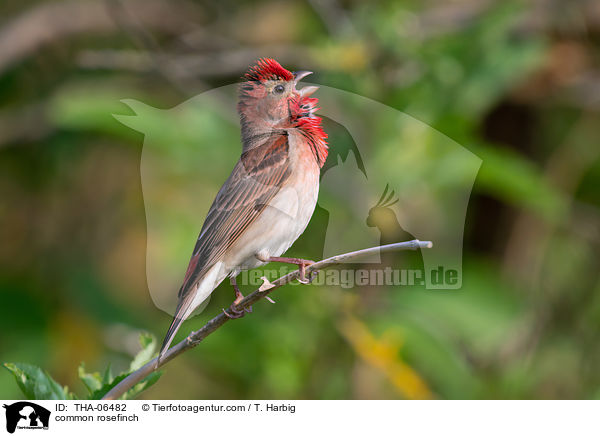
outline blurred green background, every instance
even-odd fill
[[[0,5],[0,361],[38,364],[77,393],[85,389],[77,379],[77,366],[84,360],[88,369],[125,368],[138,347],[138,331],[150,331],[161,339],[171,319],[151,303],[146,280],[146,223],[140,173],[143,135],[117,122],[111,113],[131,114],[119,99],[134,98],[159,108],[170,108],[206,90],[237,81],[246,68],[261,56],[276,57],[286,68],[315,70],[312,81],[372,98],[430,124],[483,159],[470,201],[464,235],[463,288],[458,291],[428,291],[421,287],[384,288],[288,287],[275,293],[276,305],[258,303],[253,314],[223,327],[194,350],[169,363],[161,379],[142,398],[212,398],[375,399],[420,398],[467,399],[600,398],[600,296],[599,277],[600,231],[600,3],[592,0],[485,1],[220,1],[114,0],[8,1]],[[222,285],[203,314],[184,324],[179,339],[231,302],[231,290]],[[308,231],[290,253],[310,256],[323,235]],[[1,398],[22,398],[8,371],[1,371]],[[216,146],[210,158],[226,161],[236,158],[238,142]],[[198,195],[212,198],[223,178],[208,173]],[[403,254],[390,260],[418,266],[418,256]],[[329,131],[331,144],[346,140],[333,126]],[[169,141],[173,125],[155,125]],[[187,259],[194,241],[180,248]],[[200,229],[201,220],[181,225]]]

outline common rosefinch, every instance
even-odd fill
[[[245,314],[234,309],[234,305],[244,299],[234,279],[241,270],[255,268],[271,261],[299,264],[301,281],[304,281],[304,268],[312,262],[301,259],[277,257],[286,251],[304,231],[314,211],[318,195],[320,170],[327,156],[327,136],[321,126],[321,118],[314,116],[318,99],[309,97],[319,88],[310,86],[297,90],[296,85],[301,79],[311,73],[306,71],[291,73],[273,59],[263,59],[248,70],[240,87],[238,109],[241,122],[242,154],[231,174],[218,193],[209,211],[197,241],[182,285],[179,291],[175,314],[159,354],[159,362],[166,351],[180,326],[226,277],[230,278],[237,298],[225,314],[230,317],[239,317]]]

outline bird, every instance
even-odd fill
[[[227,311],[223,310],[227,317],[236,318],[243,316],[244,312],[234,308],[244,297],[236,283],[236,276],[243,270],[256,268],[270,262],[280,262],[298,265],[300,271],[299,280],[306,284],[305,268],[314,262],[304,259],[281,257],[305,230],[314,212],[318,197],[320,173],[328,154],[327,135],[323,129],[321,117],[316,116],[318,99],[310,96],[318,90],[318,86],[305,86],[296,90],[298,83],[312,71],[289,71],[274,59],[262,58],[247,70],[239,86],[237,110],[240,118],[242,153],[231,173],[217,194],[208,212],[196,243],[178,294],[178,301],[173,319],[164,339],[157,361],[158,366],[181,325],[201,303],[205,301],[219,284],[228,277],[235,293],[235,299]]]

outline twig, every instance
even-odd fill
[[[18,16],[3,21],[0,27],[0,73],[49,44],[79,35],[90,34],[103,34],[119,30],[102,0],[92,0],[84,2],[77,0],[69,0],[36,4]],[[203,16],[200,7],[193,2],[181,0],[177,2],[177,7],[165,0],[126,0],[127,9],[135,12],[136,18],[143,26],[172,35],[178,35],[184,30],[192,30]]]
[[[196,346],[205,338],[231,319],[222,312],[208,322],[200,329],[192,333],[185,339],[169,349],[157,366],[157,358],[151,360],[142,367],[128,376],[106,394],[102,399],[111,400],[117,399],[150,374],[184,352]],[[310,277],[312,273],[328,267],[338,265],[348,260],[385,252],[403,250],[415,250],[419,248],[432,248],[432,242],[426,241],[413,240],[407,242],[403,242],[369,248],[338,255],[320,261],[306,267],[305,273]],[[276,289],[298,278],[300,272],[296,270],[281,277],[271,283],[267,281],[257,290],[247,296],[237,305],[233,307],[237,312],[248,308],[261,299],[265,298]]]

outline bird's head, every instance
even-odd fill
[[[309,97],[319,88],[315,86],[308,86],[300,89],[296,88],[299,81],[311,73],[307,71],[290,72],[273,59],[261,59],[247,71],[243,79],[244,81],[240,86],[238,110],[241,116],[243,133],[245,128],[248,134],[256,133],[260,134],[267,130],[291,127],[302,118],[311,117],[315,109],[316,99]]]

